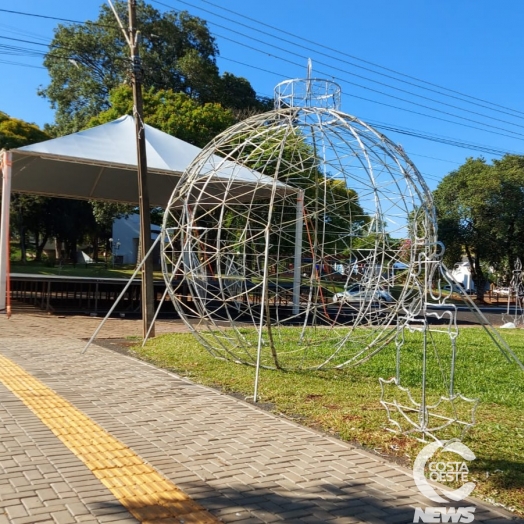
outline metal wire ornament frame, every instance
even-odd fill
[[[522,264],[521,260],[517,257],[514,264],[514,269],[508,291],[507,308],[506,313],[501,317],[506,326],[510,325],[513,327],[521,327],[524,323],[524,288]],[[514,303],[512,308],[512,299],[514,299]]]
[[[421,294],[421,301],[410,304],[398,321],[395,341],[396,355],[396,372],[394,377],[387,380],[380,377],[381,395],[380,403],[386,408],[389,431],[411,435],[423,441],[430,439],[445,441],[453,439],[461,440],[469,429],[474,425],[478,399],[471,399],[457,392],[455,386],[455,373],[457,353],[457,340],[459,333],[457,322],[457,305],[448,302],[449,296],[443,293],[440,288],[429,285],[430,295]],[[411,335],[411,352],[414,345],[420,352],[420,376],[419,399],[408,388],[403,386],[401,369],[402,353],[410,345],[405,343],[407,336]],[[421,266],[421,272],[426,275],[429,284],[433,281],[450,283],[444,266],[441,259],[445,248],[439,243],[430,258],[421,257],[418,262]],[[428,394],[428,377],[431,372],[430,360],[433,356],[433,374],[440,375],[440,393]]]
[[[277,110],[245,120],[218,136],[191,164],[171,198],[163,223],[167,240],[163,252],[163,269],[175,308],[205,347],[215,356],[262,367],[291,369],[340,367],[364,361],[394,338],[397,312],[418,293],[418,274],[411,270],[423,238],[436,243],[436,224],[429,191],[421,176],[402,149],[363,122],[334,108],[311,106],[327,84],[331,87],[323,102],[340,99],[339,87],[323,80],[294,81],[301,88],[285,86],[285,103],[277,97]],[[396,240],[408,237],[410,242]]]
[[[441,280],[450,284],[441,260],[443,248],[437,241],[437,222],[431,194],[418,170],[400,147],[362,121],[339,110],[340,88],[332,82],[309,78],[289,81],[277,85],[275,109],[234,125],[213,140],[191,163],[170,199],[162,229],[162,268],[171,300],[183,321],[213,356],[257,367],[253,396],[256,402],[260,369],[306,369],[339,368],[361,364],[391,343],[397,347],[397,375],[391,380],[381,380],[382,400],[393,430],[433,436],[453,425],[465,430],[472,425],[454,407],[457,403],[476,404],[456,392],[453,384],[456,353],[456,310],[434,284]],[[421,333],[421,401],[417,401],[401,383],[401,356],[406,333]],[[445,395],[433,402],[426,394],[427,370],[424,366],[435,334],[447,337],[450,352],[445,365],[438,359],[441,375],[447,374]],[[510,360],[518,360],[496,333],[489,334]],[[430,318],[447,321],[446,328],[431,325]],[[482,315],[467,296],[468,303],[478,315]],[[445,404],[445,414],[438,413]]]

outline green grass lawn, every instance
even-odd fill
[[[133,270],[114,269],[103,264],[77,264],[76,267],[71,264],[59,265],[52,265],[30,261],[25,264],[17,262],[11,262],[11,272],[15,273],[45,275],[52,275],[90,277],[119,278],[128,278],[133,272]]]
[[[466,435],[464,442],[478,457],[469,463],[471,478],[477,485],[473,495],[502,504],[524,516],[524,372],[506,361],[481,328],[466,328],[459,332],[455,388],[468,397],[478,398],[480,403],[476,413],[477,424]],[[403,462],[409,467],[423,444],[416,439],[386,431],[386,413],[380,402],[379,377],[389,378],[395,375],[395,346],[391,344],[370,360],[355,369],[289,372],[261,370],[259,391],[260,401],[277,413],[293,418],[299,422]],[[253,395],[254,367],[215,359],[190,334],[173,334],[158,337],[148,342],[145,348],[134,347],[133,352],[138,357],[187,377],[196,382],[248,397]],[[449,370],[450,345],[448,335],[434,335],[428,356],[428,397],[435,399],[446,392],[446,374]],[[420,391],[421,345],[417,334],[406,336],[406,343],[402,352],[401,384],[411,390],[416,398]],[[520,330],[502,333],[513,349],[524,362],[524,338]]]
[[[136,269],[134,265],[120,266],[113,267],[109,264],[102,263],[90,264],[78,264],[74,267],[72,264],[58,265],[52,265],[30,261],[25,264],[18,262],[11,262],[11,273],[17,273],[43,275],[50,275],[78,277],[105,278],[116,278],[129,279]],[[154,272],[154,279],[163,279],[162,272]],[[136,277],[140,279],[140,274]]]
[[[62,265],[46,260],[37,262],[31,258],[34,257],[34,249],[28,247],[28,260],[25,264],[20,261],[20,250],[18,242],[11,241],[10,246],[10,269],[12,273],[67,276],[80,277],[105,278],[122,278],[127,280],[134,272],[136,268],[135,265],[122,265],[112,266],[110,257],[107,261],[88,264],[79,263],[75,265],[68,263]],[[163,274],[159,271],[154,273],[154,279],[163,279]]]

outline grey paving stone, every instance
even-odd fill
[[[49,513],[39,515],[33,514],[26,517],[14,518],[11,520],[11,524],[31,524],[51,522],[55,522]]]
[[[76,519],[67,511],[64,511],[60,512],[55,512],[53,515],[53,519],[55,520],[56,524],[74,524],[76,523]]]
[[[43,504],[41,500],[38,496],[33,496],[35,497],[25,497],[20,499],[21,503],[29,510],[33,509],[31,508],[36,508],[43,507]]]
[[[221,516],[221,520],[225,523],[233,522],[239,524],[260,524],[264,522],[264,521],[258,518],[253,515],[251,515],[247,512],[243,512],[241,513],[234,513],[228,514]]]
[[[19,502],[18,504],[10,506],[5,507],[5,511],[9,519],[13,520],[14,519],[20,517],[27,517],[28,515],[27,509],[21,504]]]

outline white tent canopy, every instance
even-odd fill
[[[124,116],[116,120],[84,131],[5,152],[2,161],[2,204],[0,212],[0,311],[5,310],[7,259],[7,247],[9,240],[9,208],[11,192],[25,193],[48,196],[138,204],[137,159],[135,122],[132,116]],[[184,171],[198,155],[201,149],[156,129],[144,123],[145,130],[149,196],[151,206],[166,207],[175,187]],[[259,197],[269,194],[274,183],[283,191],[297,191],[268,177],[230,161],[213,157],[213,162],[221,164],[221,169],[205,181],[210,197],[210,203],[215,203],[216,197],[227,189],[231,199],[250,201],[253,197],[253,187]],[[230,183],[232,172],[236,172],[235,181]]]
[[[89,129],[65,136],[12,150],[12,170],[11,191],[57,197],[119,202],[137,204],[138,197],[136,137],[135,124],[132,116],[124,116],[114,121]],[[149,197],[151,206],[166,207],[170,197],[183,172],[199,154],[202,149],[145,124],[146,151],[148,170]],[[257,187],[257,193],[263,192],[263,188],[271,187],[275,181],[271,178],[229,161],[213,156],[210,167],[215,169],[213,179],[206,181],[210,188],[210,193],[215,195],[223,193],[223,188],[228,185],[233,174],[235,189],[231,194],[242,194],[246,188]]]
[[[135,125],[132,116],[123,116],[117,120],[73,134],[12,150],[12,191],[58,197],[99,200],[132,203],[138,203],[137,164]],[[165,206],[182,173],[201,150],[197,147],[145,124],[146,148],[150,201],[152,206]]]

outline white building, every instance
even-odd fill
[[[462,285],[463,288],[467,291],[475,291],[475,285],[471,273],[470,266],[469,262],[460,262],[455,264],[451,273],[451,278],[456,282]]]
[[[125,218],[118,219],[113,222],[112,233],[112,252],[115,264],[136,264],[138,256],[138,251],[140,224],[138,214],[133,214]],[[155,240],[161,232],[161,226],[151,224],[151,239]],[[159,264],[159,247],[153,251],[153,264]]]

